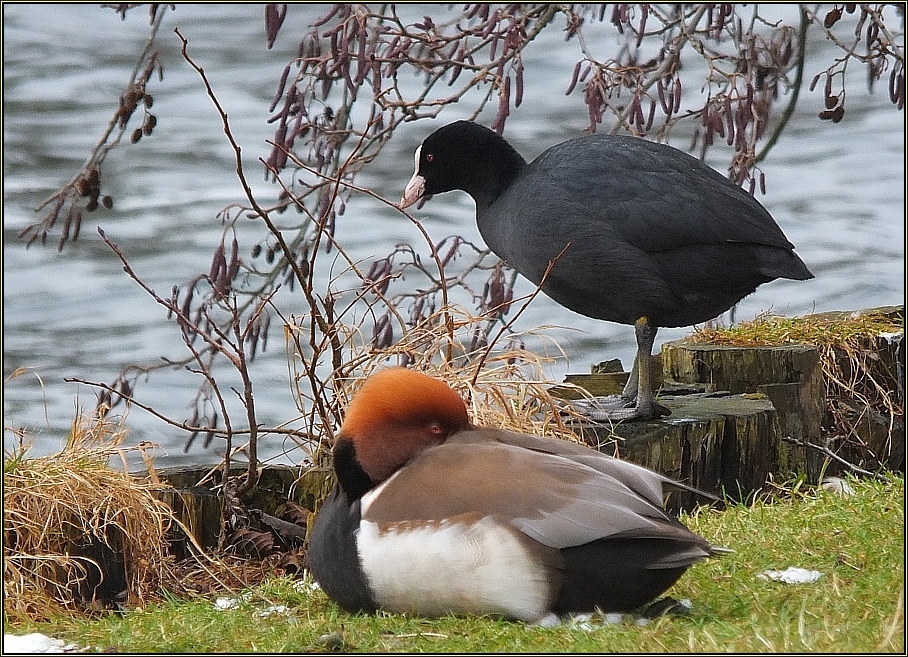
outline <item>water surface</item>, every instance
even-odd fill
[[[90,5],[4,5],[4,9],[4,360],[4,378],[21,366],[29,371],[4,386],[4,426],[26,427],[36,435],[35,453],[54,451],[66,437],[77,406],[94,407],[94,391],[63,381],[67,376],[109,382],[124,365],[185,354],[179,334],[154,302],[123,274],[119,260],[97,237],[97,225],[125,250],[135,270],[160,294],[206,270],[223,230],[215,215],[225,206],[243,198],[234,173],[233,154],[196,73],[180,57],[174,26],[190,41],[190,53],[207,71],[242,146],[256,194],[274,200],[278,190],[265,183],[254,162],[269,153],[268,106],[281,70],[296,51],[298,36],[319,13],[319,7],[293,5],[274,50],[265,50],[261,5],[181,5],[166,21],[159,38],[166,79],[151,84],[159,123],[154,135],[134,146],[124,145],[107,157],[102,187],[115,198],[115,208],[86,215],[80,239],[58,254],[54,246],[25,248],[16,233],[35,220],[34,207],[73,176],[102,132],[148,32],[145,9],[133,10],[122,23],[116,13]],[[748,319],[768,309],[787,315],[894,304],[904,302],[904,116],[889,103],[884,80],[876,94],[868,94],[863,68],[850,67],[846,119],[836,126],[817,120],[823,95],[804,93],[788,128],[763,166],[769,187],[762,200],[816,276],[811,282],[775,281],[739,303],[736,319]],[[528,78],[524,104],[512,113],[505,134],[527,159],[583,130],[588,118],[580,96],[563,96],[578,50],[555,30],[527,51]],[[614,356],[630,365],[635,346],[632,328],[580,317],[539,296],[517,322],[518,331],[552,323],[562,327],[548,331],[567,354],[549,368],[553,380]],[[383,256],[399,241],[422,244],[418,231],[395,212],[369,199],[356,198],[338,225],[338,238],[357,260]],[[263,425],[298,424],[280,332],[273,331],[269,349],[254,363],[259,417]],[[397,199],[412,172],[412,151],[434,126],[423,121],[405,129],[358,181],[389,199]],[[196,447],[187,456],[181,452],[185,436],[136,408],[129,414],[130,442],[150,440],[161,445],[159,465],[216,461],[217,452]],[[468,196],[456,193],[437,197],[417,213],[434,240],[457,233],[481,245]],[[184,372],[160,371],[141,384],[139,399],[180,420],[199,381]],[[814,67],[827,66],[835,52],[816,34],[809,45]],[[615,45],[607,30],[592,44],[603,52]],[[659,342],[684,336],[689,329],[660,330]],[[289,297],[287,312],[304,312],[301,299]],[[279,454],[284,444],[273,439],[264,447],[267,454]],[[461,117],[465,111],[454,107],[442,122]],[[11,447],[12,434],[4,432],[4,448]],[[524,280],[517,293],[533,290]],[[240,227],[248,238],[254,226]]]

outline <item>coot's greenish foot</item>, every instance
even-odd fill
[[[460,121],[442,127],[427,138],[416,152],[416,171],[406,188],[400,206],[406,208],[425,196],[463,189],[475,200],[478,229],[492,251],[561,305],[587,316],[636,326],[636,406],[613,410],[612,419],[651,419],[669,412],[655,401],[651,388],[651,352],[658,327],[688,326],[715,318],[764,283],[780,278],[803,280],[814,278],[774,220],[753,196],[699,160],[669,146],[627,136],[589,135],[552,146],[529,165],[501,136],[473,122]],[[622,395],[629,403],[634,397],[632,385]]]

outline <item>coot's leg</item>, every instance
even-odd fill
[[[635,324],[635,331],[638,349],[629,378],[621,394],[595,398],[591,400],[579,400],[572,402],[572,406],[594,421],[611,421],[648,420],[670,415],[670,410],[656,401],[652,391],[652,358],[651,353],[658,327],[651,324],[647,317],[641,317]]]
[[[638,348],[635,364],[638,371],[638,387],[634,419],[652,419],[671,414],[670,410],[656,402],[652,388],[652,349],[658,328],[650,322],[645,316],[638,319],[635,323],[635,331]],[[628,393],[626,387],[624,394]],[[629,378],[633,378],[633,372]]]
[[[631,404],[636,400],[638,394],[639,376],[639,370],[638,357],[635,355],[632,368],[627,382],[621,394],[622,398]]]

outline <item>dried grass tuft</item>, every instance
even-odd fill
[[[384,350],[372,350],[363,360],[360,370],[363,377],[391,364],[402,363],[446,382],[466,400],[473,424],[578,441],[577,435],[564,421],[578,413],[572,407],[552,395],[550,390],[556,383],[544,375],[544,368],[554,358],[526,349],[524,342],[531,340],[548,341],[558,348],[545,334],[545,326],[523,333],[505,334],[504,330],[484,344],[476,345],[474,337],[478,329],[487,319],[473,315],[462,307],[451,304],[440,309],[406,332],[398,342]]]
[[[121,448],[126,433],[121,423],[108,419],[90,419],[80,416],[75,420],[68,444],[57,454],[29,459],[25,448],[4,456],[3,556],[4,564],[4,613],[7,621],[46,619],[62,612],[89,612],[115,600],[134,607],[160,595],[162,578],[166,576],[173,560],[167,557],[165,534],[172,520],[170,508],[151,494],[152,486],[110,466],[112,457],[126,458],[124,452],[147,447]],[[118,596],[125,588],[125,597]]]
[[[904,404],[899,392],[902,388],[895,355],[882,353],[892,349],[888,336],[904,334],[904,311],[896,309],[890,312],[826,313],[788,318],[764,314],[751,321],[730,328],[707,326],[698,329],[691,337],[690,341],[737,346],[766,346],[792,344],[814,345],[819,351],[826,389],[826,397],[834,446],[871,468],[878,467],[893,456],[897,468],[905,453],[901,444],[904,434]],[[887,434],[881,445],[871,445],[863,426],[875,426]]]

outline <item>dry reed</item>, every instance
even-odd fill
[[[553,358],[527,349],[523,342],[531,340],[552,340],[545,335],[545,326],[523,333],[502,333],[477,346],[471,337],[486,319],[472,314],[461,306],[450,304],[438,310],[408,330],[396,343],[385,349],[368,351],[361,359],[356,383],[379,369],[398,363],[445,381],[465,399],[473,423],[483,425],[577,441],[577,435],[564,421],[579,414],[572,406],[553,396],[550,391],[555,382],[545,376],[544,368]],[[351,392],[350,387],[343,392],[342,407],[346,406]]]
[[[42,620],[62,612],[87,612],[118,602],[134,607],[160,595],[162,579],[166,576],[172,560],[166,556],[165,534],[171,522],[171,510],[152,495],[152,485],[111,467],[112,458],[124,459],[126,451],[145,449],[145,445],[127,449],[120,446],[126,435],[123,425],[108,418],[92,419],[80,415],[74,422],[69,441],[58,454],[28,459],[27,448],[5,455],[3,493],[4,614],[7,621]]]

